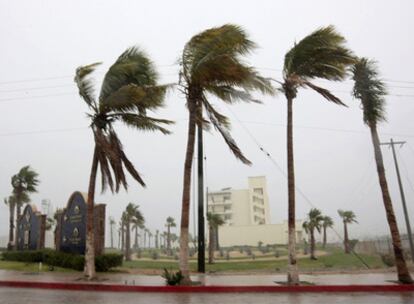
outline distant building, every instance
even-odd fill
[[[256,246],[260,240],[264,244],[286,244],[288,240],[288,226],[286,221],[280,224],[271,224],[269,202],[267,191],[266,176],[248,177],[248,189],[240,189],[224,188],[219,191],[209,192],[207,196],[207,211],[219,215],[225,220],[225,224],[219,228],[219,245],[224,247],[243,245]],[[302,227],[302,220],[296,220],[296,240],[298,243],[303,241],[304,233]]]
[[[269,203],[267,191],[266,179],[264,176],[248,177],[248,189],[239,189],[225,188],[219,191],[209,192],[207,197],[208,211],[215,214],[220,214],[228,226],[235,226],[258,225],[270,224],[270,216]]]

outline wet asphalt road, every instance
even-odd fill
[[[137,304],[141,303],[156,304],[177,304],[198,303],[221,304],[229,303],[238,304],[250,303],[259,304],[325,304],[343,303],[362,304],[394,304],[399,303],[410,304],[414,303],[414,292],[398,293],[377,293],[373,294],[365,293],[348,294],[342,293],[325,293],[319,294],[309,293],[287,294],[264,293],[258,294],[253,293],[235,294],[213,294],[165,293],[125,293],[103,292],[79,291],[67,291],[32,289],[8,288],[0,287],[0,304],[49,304],[60,303],[65,304],[69,303],[84,304],[96,303],[103,304],[115,303],[118,304]]]

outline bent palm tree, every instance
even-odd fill
[[[323,216],[322,222],[323,234],[323,248],[327,247],[326,246],[327,240],[327,228],[332,228],[334,223],[331,217],[327,216]]]
[[[37,191],[37,187],[40,181],[38,179],[38,174],[28,166],[24,166],[26,167],[21,168],[17,174],[13,175],[11,179],[11,183],[13,188],[13,196],[15,197],[16,207],[16,221],[18,221],[21,215],[21,209],[24,203],[28,203],[30,201],[29,194]],[[16,225],[15,229],[15,233],[16,239],[18,234],[18,225]],[[14,244],[15,250],[17,247],[17,241]]]
[[[399,281],[403,283],[412,283],[413,281],[408,271],[404,256],[397,222],[388,188],[380,145],[380,142],[377,130],[377,124],[386,120],[385,102],[386,90],[384,83],[379,79],[376,63],[365,58],[360,58],[353,68],[353,79],[355,82],[353,90],[353,96],[361,101],[363,112],[363,121],[370,129],[372,142],[373,144],[378,175],[380,187],[382,192],[383,202],[385,208],[387,219],[391,234]]]
[[[349,254],[351,251],[349,244],[349,239],[347,225],[353,223],[358,223],[356,219],[356,216],[353,211],[348,211],[338,210],[338,213],[339,215],[342,219],[344,226],[344,245],[345,253]]]
[[[126,242],[125,257],[127,261],[131,261],[131,237],[130,233],[131,229],[131,223],[138,222],[143,224],[144,222],[144,218],[140,210],[139,209],[139,205],[133,204],[134,203],[129,203],[126,208],[124,217],[126,233],[126,237],[125,244]]]
[[[209,213],[207,213],[207,219],[209,226],[209,237],[208,254],[209,252],[208,259],[208,263],[213,265],[214,261],[214,250],[216,247],[217,240],[216,239],[218,228],[220,226],[224,224],[225,222],[221,216],[217,214]]]
[[[145,186],[144,182],[134,166],[127,157],[113,126],[114,122],[119,121],[133,128],[146,131],[160,131],[166,135],[170,132],[161,126],[172,122],[147,116],[147,111],[162,107],[167,86],[157,86],[158,77],[153,64],[145,53],[137,47],[133,47],[126,50],[109,69],[104,78],[99,98],[96,100],[93,93],[93,85],[88,76],[93,72],[99,63],[79,67],[76,71],[75,81],[79,89],[79,93],[91,111],[88,116],[91,120],[90,126],[94,136],[94,150],[88,190],[87,229],[84,273],[89,278],[95,277],[94,253],[93,214],[96,178],[98,167],[100,167],[102,191],[105,191],[108,185],[112,192],[118,192],[121,186],[128,188],[126,179],[125,168],[140,185]]]
[[[319,232],[321,231],[320,230],[323,218],[321,211],[315,208],[313,208],[309,211],[308,216],[308,220],[303,223],[303,228],[305,229],[306,233],[309,233],[310,237],[310,258],[314,260],[316,260],[315,253],[315,239],[314,232],[315,234],[315,229]]]
[[[337,81],[345,79],[347,67],[354,62],[354,58],[350,50],[345,47],[345,39],[337,32],[333,26],[328,26],[317,30],[304,38],[286,53],[284,61],[282,89],[287,100],[287,157],[288,191],[288,248],[289,252],[288,279],[288,284],[299,284],[299,278],[296,257],[295,220],[295,189],[294,166],[293,137],[293,101],[296,97],[299,88],[309,88],[317,92],[329,101],[339,105],[344,105],[339,98],[335,96],[328,90],[313,84],[310,80],[318,78]]]
[[[207,97],[208,93],[227,103],[231,104],[238,101],[257,102],[251,95],[251,91],[258,90],[264,93],[273,93],[273,89],[267,80],[260,76],[253,68],[242,61],[241,56],[247,55],[255,48],[255,44],[249,39],[243,29],[235,25],[227,24],[223,26],[209,29],[191,38],[184,48],[181,60],[180,83],[186,96],[187,106],[189,114],[188,134],[184,170],[180,233],[180,269],[184,277],[183,284],[189,284],[188,248],[189,206],[192,163],[193,159],[196,124],[199,129],[209,127],[211,123],[221,135],[228,146],[235,156],[245,164],[250,164],[249,160],[245,157],[229,133],[230,124],[228,118],[217,111]],[[207,119],[202,116],[203,109],[207,114]]]

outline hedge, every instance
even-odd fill
[[[50,249],[42,249],[44,250],[24,251],[6,251],[2,253],[3,260],[24,262],[31,263],[37,263],[41,262],[48,265],[73,269],[80,271],[84,269],[84,257],[85,256],[55,251]],[[110,253],[112,254],[105,254],[95,257],[95,261],[96,271],[101,272],[106,272],[111,268],[121,266],[123,261],[123,254]]]

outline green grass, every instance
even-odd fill
[[[345,254],[338,250],[334,250],[331,254],[319,257],[318,260],[311,260],[307,257],[298,260],[299,269],[302,271],[349,270],[353,270],[366,269],[363,263],[355,256],[351,254]],[[236,262],[223,262],[212,264],[213,265],[206,264],[207,271],[218,272],[256,271],[264,270],[273,271],[286,271],[287,267],[287,260],[260,260],[258,257],[256,260],[252,260]],[[161,270],[165,268],[170,269],[178,269],[178,261],[152,261],[134,260],[136,261],[124,262],[122,269],[128,268]],[[376,269],[385,267],[379,256],[365,255],[359,255],[371,269]],[[196,271],[196,265],[195,261],[190,261],[190,269]]]
[[[30,263],[11,261],[6,261],[0,260],[0,269],[7,270],[23,271],[28,272],[39,272],[39,264],[37,263]],[[54,267],[54,271],[59,272],[76,272],[75,270],[58,267]],[[42,271],[40,272],[49,272],[49,266],[44,264],[42,266]]]

